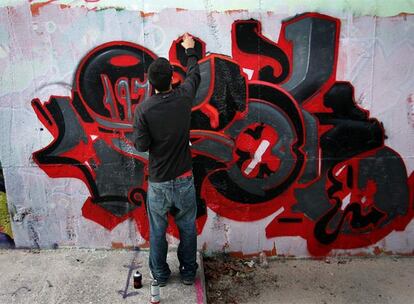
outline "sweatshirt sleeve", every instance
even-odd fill
[[[190,48],[185,50],[188,57],[187,64],[187,72],[186,77],[183,83],[180,87],[184,94],[191,98],[194,98],[196,94],[197,89],[200,83],[200,71],[198,63],[198,59],[194,48]]]
[[[150,145],[150,136],[147,123],[140,107],[138,105],[137,107],[134,115],[133,130],[133,141],[135,149],[140,152],[144,152],[148,150]]]

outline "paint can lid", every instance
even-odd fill
[[[134,277],[142,277],[141,273],[138,271],[137,270],[134,274]]]

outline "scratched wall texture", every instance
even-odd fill
[[[147,155],[134,150],[130,141],[130,112],[151,90],[144,73],[155,56],[169,57],[174,66],[174,79],[179,84],[186,70],[179,36],[187,31],[196,37],[203,79],[194,105],[191,137],[197,189],[199,248],[210,252],[221,251],[253,254],[264,250],[271,254],[302,256],[338,254],[414,253],[414,247],[414,90],[414,17],[409,14],[392,15],[401,12],[395,7],[378,7],[380,17],[359,7],[309,6],[296,7],[288,1],[275,9],[265,0],[259,6],[227,11],[214,1],[195,1],[188,10],[141,4],[133,7],[120,1],[106,1],[107,5],[100,6],[98,1],[9,1],[0,7],[0,161],[3,169],[14,244],[18,247],[49,248],[59,246],[110,248],[148,245],[148,227],[145,208]],[[177,244],[177,230],[172,224],[168,237],[171,244]],[[404,4],[400,10],[414,9]]]

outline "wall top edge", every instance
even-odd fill
[[[36,0],[1,0],[0,7],[23,5],[29,5],[37,9],[41,7],[53,4],[68,7],[83,7],[92,10],[99,10],[113,8],[124,10],[135,10],[147,13],[156,13],[168,8],[178,8],[186,10],[199,10],[223,12],[238,10],[273,12],[279,12],[291,15],[311,11],[341,15],[352,14],[358,16],[362,16],[366,15],[384,17],[395,16],[401,14],[409,14],[414,13],[414,0],[367,0],[363,1],[357,0],[304,0],[300,1],[294,0],[263,0],[259,1],[237,0],[194,0],[190,1],[186,0],[160,0],[156,1],[144,0]]]

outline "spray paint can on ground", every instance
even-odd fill
[[[152,304],[156,304],[160,303],[160,292],[159,285],[157,281],[158,280],[153,280],[151,284],[150,292],[151,294],[150,303]]]
[[[142,276],[140,272],[138,271],[136,271],[133,276],[134,287],[135,289],[139,289],[142,288]]]

